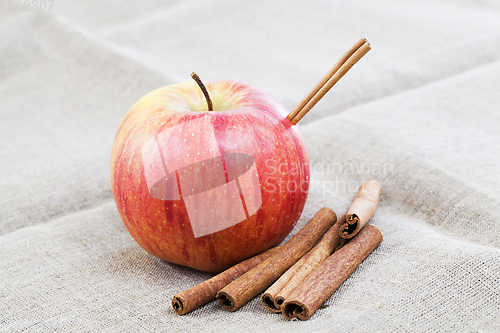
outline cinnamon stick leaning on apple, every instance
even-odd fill
[[[361,38],[345,53],[323,77],[303,99],[297,105],[288,116],[288,118],[293,124],[297,124],[316,104],[363,56],[371,49],[370,43],[365,38]]]

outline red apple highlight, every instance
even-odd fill
[[[298,221],[306,201],[309,185],[309,162],[304,140],[299,128],[290,122],[287,110],[269,94],[248,84],[230,81],[209,82],[206,87],[213,103],[213,111],[208,111],[205,97],[197,84],[191,81],[158,89],[142,97],[126,114],[120,125],[114,142],[111,163],[111,179],[113,195],[120,215],[130,234],[146,251],[163,260],[209,272],[218,272],[282,242]]]

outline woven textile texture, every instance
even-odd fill
[[[0,332],[373,332],[500,332],[500,75],[500,3],[496,0],[445,0],[305,1],[151,0],[130,2],[65,0],[20,2],[0,0]],[[361,37],[367,37],[373,48],[300,123],[310,154],[312,180],[307,204],[293,235],[324,205],[343,215],[363,180],[378,179],[383,189],[380,205],[371,222],[381,228],[385,240],[308,321],[286,321],[282,315],[267,313],[257,297],[234,313],[224,311],[215,301],[181,317],[170,308],[172,296],[208,278],[212,275],[164,262],[146,253],[130,236],[119,217],[111,192],[109,169],[112,143],[120,121],[133,103],[152,89],[189,80],[193,70],[206,80],[231,79],[248,82],[271,93],[291,110],[343,53]]]

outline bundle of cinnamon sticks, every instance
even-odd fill
[[[172,301],[173,308],[178,314],[183,315],[216,298],[222,307],[229,311],[234,311],[262,292],[261,300],[266,309],[274,313],[282,313],[288,321],[294,318],[306,320],[329,298],[361,263],[383,240],[380,229],[373,225],[366,225],[374,214],[381,196],[381,188],[377,181],[368,181],[362,184],[347,213],[337,220],[336,214],[328,208],[323,208],[295,235],[286,243],[240,263],[214,277],[175,296]]]

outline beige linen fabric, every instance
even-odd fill
[[[14,2],[1,0],[0,26],[0,332],[88,332],[156,331],[212,332],[219,331],[284,332],[495,332],[500,330],[500,12],[499,1],[446,0],[438,2],[428,1],[198,1],[55,1],[43,11],[29,11]],[[344,213],[362,180],[377,179],[384,188],[380,206],[371,222],[381,227],[385,240],[365,261],[315,315],[305,322],[287,322],[282,316],[267,313],[256,298],[234,313],[225,312],[215,301],[183,317],[177,316],[169,305],[173,295],[212,276],[158,260],[141,249],[128,234],[119,217],[110,191],[109,166],[112,141],[123,115],[134,102],[153,88],[188,80],[191,72],[196,70],[204,80],[233,79],[248,82],[267,90],[291,110],[337,59],[360,37],[368,38],[374,48],[301,122],[311,158],[312,180],[308,202],[295,233],[322,205]]]

